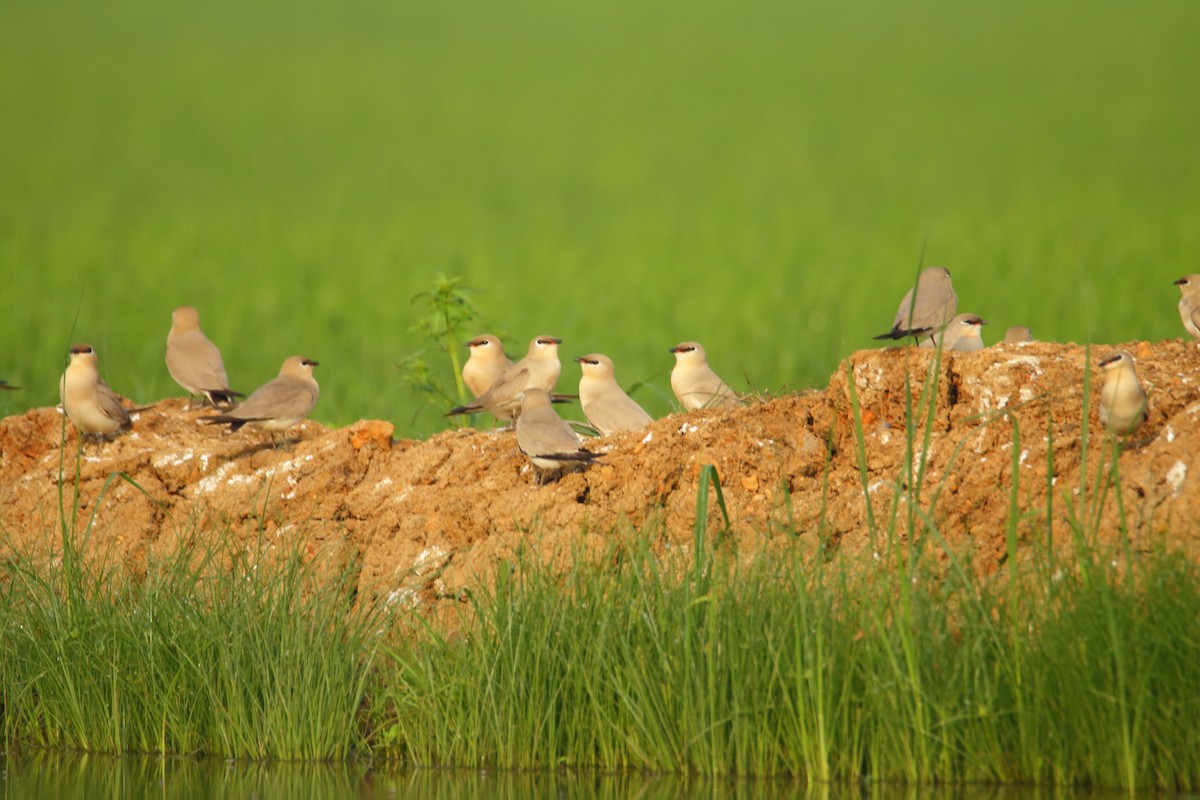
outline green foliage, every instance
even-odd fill
[[[350,572],[318,579],[296,554],[254,561],[222,548],[200,544],[195,531],[178,532],[185,544],[164,562],[151,562],[146,576],[136,583],[101,564],[85,568],[69,538],[60,559],[50,562],[14,552],[3,564],[0,627],[0,685],[3,691],[2,727],[4,745],[103,752],[204,753],[229,757],[304,759],[346,758],[365,746],[357,721],[385,617],[352,608]]]
[[[1186,689],[1200,679],[1200,642],[1193,629],[1200,610],[1200,572],[1185,557],[1151,553],[1117,571],[1100,551],[1082,552],[1071,570],[1048,578],[1036,570],[1018,570],[1009,585],[940,572],[928,557],[908,572],[836,558],[830,564],[798,555],[743,565],[720,549],[690,562],[659,553],[649,536],[620,538],[601,562],[580,559],[561,574],[531,552],[521,554],[492,588],[472,595],[473,621],[450,639],[429,632],[421,640],[391,649],[378,703],[388,752],[420,764],[533,768],[555,765],[754,775],[792,774],[816,781],[1001,782],[1193,790],[1200,778],[1200,698]]]
[[[411,302],[425,306],[425,313],[412,329],[422,334],[427,344],[437,349],[448,360],[454,389],[448,389],[444,376],[444,370],[429,364],[426,358],[427,349],[406,355],[400,362],[406,385],[427,398],[443,413],[451,407],[464,404],[470,399],[461,376],[462,364],[460,349],[470,336],[470,323],[476,322],[478,311],[469,296],[472,289],[463,286],[461,277],[448,278],[439,272],[434,281],[433,289],[415,294]]]
[[[704,341],[716,369],[739,389],[823,385],[842,358],[888,326],[926,240],[926,263],[950,267],[963,307],[992,321],[989,332],[1022,322],[1045,340],[1120,341],[1181,336],[1171,280],[1194,269],[1200,246],[1200,105],[1186,76],[1200,74],[1200,6],[1191,0],[1154,0],[1152,10],[1120,0],[1014,0],[981,8],[932,0],[909,3],[729,2],[564,4],[540,0],[450,3],[209,3],[203,11],[175,2],[0,3],[0,154],[0,210],[0,266],[10,304],[0,316],[0,377],[24,388],[0,394],[0,415],[54,403],[68,342],[55,337],[78,311],[77,338],[96,345],[105,380],[140,403],[181,394],[165,370],[162,352],[173,306],[196,305],[206,332],[222,350],[234,389],[250,390],[274,376],[285,356],[300,353],[321,361],[317,421],[341,425],[365,416],[399,421],[409,436],[439,430],[443,410],[399,379],[396,356],[428,347],[408,297],[427,289],[431,264],[479,289],[480,312],[523,342],[542,332],[561,336],[566,356],[599,351],[613,356],[623,380],[656,386],[639,398],[656,417],[671,409],[669,346],[686,338]]]

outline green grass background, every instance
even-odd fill
[[[394,420],[399,435],[425,435],[443,425],[437,413],[403,383],[395,362],[422,346],[411,296],[429,287],[436,272],[464,276],[483,316],[475,329],[499,332],[515,356],[536,333],[563,337],[563,390],[573,388],[579,371],[567,358],[598,350],[615,358],[619,377],[656,416],[671,410],[669,346],[693,337],[707,344],[713,365],[739,388],[779,389],[823,385],[839,359],[884,330],[919,265],[944,264],[953,271],[961,307],[990,319],[989,341],[1011,324],[1029,324],[1040,339],[1106,341],[1178,336],[1175,277],[1200,269],[1200,103],[1200,5],[1190,0],[1061,0],[994,3],[798,0],[560,3],[547,0],[411,2],[41,2],[0,3],[0,376],[26,389],[0,395],[0,414],[57,402],[57,383],[71,339],[96,345],[108,383],[141,403],[180,394],[161,360],[172,307],[195,304],[210,337],[222,348],[233,386],[248,391],[271,377],[291,353],[318,359],[322,396],[313,418],[336,425],[369,416]]]

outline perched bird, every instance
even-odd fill
[[[64,412],[81,434],[110,435],[131,427],[131,420],[128,412],[122,404],[119,397],[99,376],[95,351],[90,344],[77,344],[70,348],[69,363],[60,380],[60,396]]]
[[[1100,361],[1098,365],[1104,376],[1104,383],[1101,390],[1099,417],[1102,424],[1115,434],[1124,436],[1133,432],[1145,421],[1148,409],[1148,398],[1137,376],[1132,356],[1123,350]]]
[[[1182,277],[1174,282],[1180,289],[1182,297],[1179,302],[1178,306],[1181,319],[1189,334],[1196,338],[1200,339],[1200,275],[1190,274]]]
[[[575,359],[581,366],[582,372],[579,385],[579,396],[582,409],[590,425],[602,435],[639,429],[652,422],[652,417],[624,392],[615,380],[614,365],[610,358],[601,354],[590,354]]]
[[[1030,342],[1034,341],[1030,328],[1023,326],[1011,326],[1006,331],[1003,342],[1008,343],[1017,343]]]
[[[580,436],[552,409],[550,394],[540,388],[530,387],[521,394],[521,409],[516,421],[516,436],[519,449],[528,457],[538,472],[538,485],[545,483],[547,475],[571,469],[586,467],[599,456],[582,448]]]
[[[706,351],[698,342],[682,342],[668,351],[675,355],[676,363],[672,371],[670,380],[672,388],[677,398],[686,410],[720,407],[736,405],[740,402],[736,394],[708,365]]]
[[[983,349],[983,343],[981,337],[981,328],[988,323],[975,314],[964,313],[957,315],[942,329],[930,335],[921,336],[920,347],[935,348],[940,345],[943,351],[977,351]]]
[[[199,327],[199,316],[195,307],[183,306],[172,311],[172,326],[168,334],[165,359],[168,370],[173,379],[189,393],[189,409],[194,396],[202,396],[214,405],[232,403],[235,397],[243,397],[242,393],[230,389],[221,354]]]
[[[510,422],[516,419],[521,411],[521,394],[528,388],[537,388],[550,393],[561,374],[561,366],[558,356],[558,346],[562,341],[552,336],[538,336],[532,340],[526,356],[506,369],[496,381],[482,394],[469,404],[452,409],[445,415],[468,414],[487,411],[499,419]]]
[[[313,369],[319,362],[298,356],[292,356],[284,361],[277,377],[255,390],[245,401],[221,414],[201,418],[201,422],[208,424],[229,424],[231,432],[247,426],[272,433],[282,432],[304,420],[315,405],[319,397],[319,387],[312,375]]]
[[[477,398],[489,389],[513,363],[504,352],[501,342],[495,335],[483,334],[467,342],[466,345],[470,350],[469,358],[462,368],[462,379],[475,398]]]
[[[919,337],[943,327],[955,316],[957,305],[957,297],[953,289],[949,271],[942,267],[929,267],[921,272],[916,285],[905,294],[896,313],[891,331],[875,336],[876,340],[888,339],[897,340],[910,336]]]

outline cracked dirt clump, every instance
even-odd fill
[[[278,449],[253,432],[225,434],[198,423],[203,411],[184,411],[184,399],[165,400],[137,414],[132,432],[99,446],[89,441],[80,464],[78,534],[94,513],[84,555],[137,578],[154,562],[197,537],[219,542],[226,557],[257,557],[298,548],[324,570],[354,569],[360,598],[383,597],[419,604],[454,598],[490,575],[497,562],[524,547],[564,566],[580,554],[600,553],[612,536],[633,529],[654,531],[664,545],[691,543],[700,468],[711,463],[718,471],[732,524],[722,538],[743,558],[779,548],[837,549],[852,558],[870,560],[884,543],[893,506],[901,521],[891,546],[908,546],[907,506],[915,497],[949,548],[965,555],[981,576],[1004,568],[1013,482],[1017,483],[1019,553],[1050,536],[1055,547],[1071,547],[1070,517],[1094,496],[1098,461],[1110,452],[1097,419],[1100,376],[1093,368],[1086,427],[1083,415],[1085,348],[1073,345],[1031,343],[940,355],[924,349],[894,348],[858,351],[841,364],[827,387],[728,409],[679,413],[657,420],[643,431],[590,440],[586,446],[605,455],[592,467],[539,488],[511,432],[449,430],[422,441],[395,438],[391,423],[369,419],[335,431],[309,420],[291,432],[297,443]],[[1119,457],[1120,490],[1134,551],[1164,546],[1200,551],[1200,440],[1200,349],[1194,342],[1127,343],[1150,397],[1149,419]],[[74,495],[76,433],[64,423],[54,408],[41,408],[0,421],[0,525],[12,548],[50,557],[59,545],[60,474],[68,517]],[[1099,512],[1099,539],[1115,543],[1121,535],[1113,490]],[[936,408],[909,410],[936,362],[938,368]],[[921,483],[907,471],[910,421]],[[1116,348],[1095,346],[1089,352],[1092,365]],[[721,520],[714,496],[710,496],[709,520]],[[860,427],[867,468],[860,473]]]

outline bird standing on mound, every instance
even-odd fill
[[[1119,351],[1097,364],[1104,374],[1104,382],[1101,392],[1099,417],[1102,424],[1112,432],[1120,436],[1130,435],[1145,421],[1148,410],[1148,398],[1137,376],[1132,356],[1128,352]]]
[[[119,397],[99,375],[97,355],[90,344],[75,344],[70,349],[70,361],[60,380],[60,397],[65,414],[83,435],[108,436],[131,427],[131,420],[128,412],[122,404]]]
[[[1022,343],[1033,342],[1034,340],[1030,327],[1025,326],[1011,326],[1006,331],[1003,341],[1005,343]]]
[[[246,426],[272,433],[281,433],[304,420],[314,407],[319,398],[319,387],[311,372],[318,362],[298,356],[292,356],[283,362],[277,377],[257,389],[242,403],[219,415],[201,418],[201,422],[208,424],[229,424],[231,432]]]
[[[471,403],[451,409],[446,415],[469,414],[486,411],[502,421],[513,422],[521,412],[521,394],[528,388],[538,388],[550,394],[561,373],[561,366],[558,356],[558,346],[562,341],[552,336],[538,336],[531,342],[526,356],[505,370],[497,380],[481,395]]]
[[[953,289],[949,271],[943,267],[929,267],[921,272],[916,285],[905,294],[895,315],[892,328],[889,332],[875,336],[876,340],[898,340],[909,336],[917,338],[942,328],[956,316],[957,297]]]
[[[624,392],[616,381],[613,363],[609,357],[599,353],[582,356],[574,360],[580,364],[582,372],[579,385],[579,396],[582,409],[590,425],[602,435],[641,429],[653,421],[652,417],[637,403]]]
[[[483,334],[467,342],[466,346],[470,351],[469,358],[462,368],[462,376],[464,383],[475,398],[479,397],[493,385],[513,363],[505,353],[498,337],[490,334]]]
[[[1190,274],[1177,279],[1174,283],[1179,287],[1182,295],[1178,305],[1181,320],[1189,334],[1195,338],[1200,339],[1200,275]]]
[[[965,313],[956,315],[945,327],[931,335],[921,337],[920,347],[929,348],[941,347],[943,352],[956,351],[979,351],[984,347],[981,335],[982,326],[987,324],[987,321],[974,314]]]
[[[200,328],[198,312],[194,307],[184,306],[175,309],[172,314],[172,326],[168,334],[165,359],[168,370],[173,379],[189,393],[189,409],[195,396],[202,396],[215,406],[219,404],[228,405],[243,394],[230,389],[221,355],[217,347],[208,339]]]
[[[698,342],[684,342],[677,345],[670,350],[676,357],[676,363],[672,370],[670,382],[676,397],[686,410],[734,406],[741,402],[731,387],[727,384],[708,366],[706,350]]]
[[[574,469],[584,468],[599,456],[582,448],[582,438],[553,410],[549,393],[539,388],[528,388],[521,394],[521,409],[516,421],[516,434],[519,450],[529,458],[537,472],[539,485],[545,484],[547,476]]]

